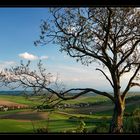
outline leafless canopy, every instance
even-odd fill
[[[135,81],[139,79],[140,61],[140,16],[140,11],[138,8],[124,7],[118,8],[120,7],[110,8],[111,7],[103,8],[95,8],[89,7],[91,8],[50,8],[51,18],[43,21],[40,27],[41,31],[40,39],[34,43],[37,45],[45,45],[48,43],[52,42],[60,45],[60,51],[65,51],[70,56],[74,58],[78,61],[81,61],[82,64],[88,65],[94,62],[98,62],[108,69],[110,73],[111,79],[107,76],[103,69],[97,69],[103,74],[110,84],[114,90],[114,94],[118,94],[121,87],[120,82],[120,77],[126,73],[133,72],[133,74],[130,78],[126,87],[122,94],[123,98],[132,86],[140,86],[138,82]],[[86,92],[88,90],[82,89]],[[106,93],[105,96],[109,96]]]
[[[45,45],[48,43],[52,42],[60,46],[60,51],[64,51],[70,56],[74,58],[78,61],[85,65],[88,65],[94,62],[98,62],[104,66],[102,67],[108,69],[110,76],[107,75],[104,69],[100,68],[96,69],[104,75],[106,79],[110,84],[113,90],[113,95],[106,92],[93,89],[89,88],[81,89],[71,89],[63,93],[67,93],[71,91],[77,90],[80,92],[72,98],[78,97],[78,96],[89,92],[93,92],[97,94],[103,95],[111,99],[114,103],[114,111],[110,127],[110,132],[120,133],[123,132],[123,114],[125,107],[125,98],[128,92],[132,87],[136,86],[140,86],[140,84],[138,81],[140,78],[140,15],[140,9],[132,7],[100,7],[96,8],[89,7],[91,8],[50,8],[51,18],[43,21],[41,26],[41,32],[40,39],[34,43],[37,45]],[[129,74],[131,71],[131,74],[124,90],[122,89],[121,80],[122,76],[127,73]]]

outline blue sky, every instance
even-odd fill
[[[55,45],[48,44],[47,46],[37,47],[34,46],[33,42],[39,38],[40,30],[41,19],[45,19],[49,16],[47,8],[0,8],[0,69],[14,65],[16,65],[20,64],[20,60],[24,60],[26,62],[29,57],[34,65],[39,61],[37,60],[42,59],[44,65],[48,70],[48,72],[52,72],[54,74],[59,73],[61,80],[65,83],[67,87],[90,87],[99,89],[103,91],[103,90],[110,91],[111,89],[108,83],[109,82],[106,82],[104,77],[97,71],[95,71],[96,67],[100,67],[96,65],[88,66],[90,67],[84,66],[83,66],[79,63],[78,63],[72,58],[71,58],[64,53],[59,52],[59,47]],[[128,79],[126,74],[123,80],[123,85],[125,85],[126,79]]]

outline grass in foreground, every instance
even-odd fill
[[[33,133],[33,127],[31,122],[25,122],[9,119],[0,119],[0,133]]]

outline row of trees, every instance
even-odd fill
[[[112,120],[110,126],[110,133],[119,133],[123,132],[123,115],[125,108],[125,99],[128,92],[132,87],[136,86],[140,86],[140,84],[138,81],[140,78],[140,26],[140,12],[138,8],[126,7],[113,7],[108,7],[100,8],[91,7],[89,8],[50,8],[51,18],[43,21],[40,27],[41,31],[40,39],[34,42],[35,45],[45,45],[49,43],[53,43],[58,45],[60,47],[60,51],[65,52],[71,57],[75,58],[78,61],[87,66],[93,63],[99,63],[101,67],[98,71],[101,72],[109,83],[113,90],[113,94],[109,94],[108,92],[102,91],[92,88],[80,88],[65,90],[59,86],[56,81],[51,81],[52,75],[46,72],[41,63],[38,64],[39,72],[33,71],[29,68],[29,63],[25,66],[22,62],[20,66],[2,71],[0,77],[2,83],[7,86],[17,82],[16,86],[23,86],[24,89],[31,88],[35,89],[34,90],[36,94],[43,90],[50,92],[50,99],[53,95],[57,95],[57,99],[56,97],[55,100],[64,100],[73,99],[78,97],[84,94],[91,92],[108,97],[114,104],[114,112],[112,116]],[[133,74],[130,77],[124,90],[122,90],[121,84],[121,80],[122,76],[130,72]],[[68,96],[68,93],[75,92],[75,90],[77,94],[73,96]],[[59,87],[57,91],[50,83],[55,83],[55,87]],[[105,69],[109,70],[110,76],[105,73]]]

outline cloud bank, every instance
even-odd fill
[[[40,57],[27,52],[25,52],[18,55],[21,59],[22,58],[28,60],[36,60],[40,59],[41,60],[48,59],[48,56],[40,56]]]
[[[15,65],[17,63],[13,61],[0,61],[0,70],[2,70],[2,69],[10,67]]]

